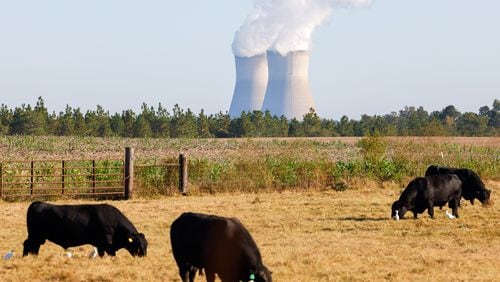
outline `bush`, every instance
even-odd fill
[[[371,136],[369,137],[365,137],[358,141],[357,145],[360,149],[365,159],[366,160],[372,163],[375,163],[385,157],[386,151],[388,147],[388,143],[380,137],[376,136]]]

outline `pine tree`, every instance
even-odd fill
[[[13,117],[13,115],[12,110],[8,109],[9,108],[5,105],[3,103],[0,107],[0,135],[5,135],[9,134],[9,125],[11,124]]]
[[[201,109],[197,119],[197,129],[198,137],[201,138],[208,138],[212,137],[212,136],[209,129],[209,121],[207,115],[205,114],[203,109]]]

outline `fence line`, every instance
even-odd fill
[[[0,160],[0,198],[30,198],[51,196],[58,197],[86,196],[93,197],[111,196],[129,199],[134,198],[134,167],[139,169],[157,167],[179,167],[179,192],[185,195],[188,191],[187,159],[184,154],[179,154],[179,163],[166,163],[159,165],[140,165],[134,164],[134,149],[126,147],[123,159],[90,159],[68,160]]]

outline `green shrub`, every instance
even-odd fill
[[[364,159],[372,163],[375,163],[385,157],[386,152],[388,147],[388,143],[380,137],[376,136],[372,136],[366,137],[358,141],[357,146],[361,149]]]

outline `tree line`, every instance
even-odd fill
[[[243,112],[238,118],[231,118],[227,112],[207,115],[202,109],[197,115],[189,109],[185,110],[175,105],[170,113],[160,103],[156,108],[143,103],[139,113],[129,110],[112,114],[98,105],[95,110],[88,110],[84,113],[81,109],[66,106],[65,110],[58,113],[49,111],[46,107],[43,98],[39,97],[34,107],[25,104],[11,109],[4,104],[0,105],[0,135],[33,135],[78,136],[146,138],[219,138],[248,137],[292,137],[367,136],[371,135],[390,136],[500,136],[500,100],[495,99],[491,108],[487,106],[480,107],[478,113],[470,112],[461,113],[452,105],[447,106],[440,111],[427,112],[423,107],[406,107],[398,112],[382,115],[362,115],[358,121],[343,115],[339,121],[319,117],[313,109],[303,117],[302,121],[295,119],[290,120],[283,116],[273,116],[267,111]]]

